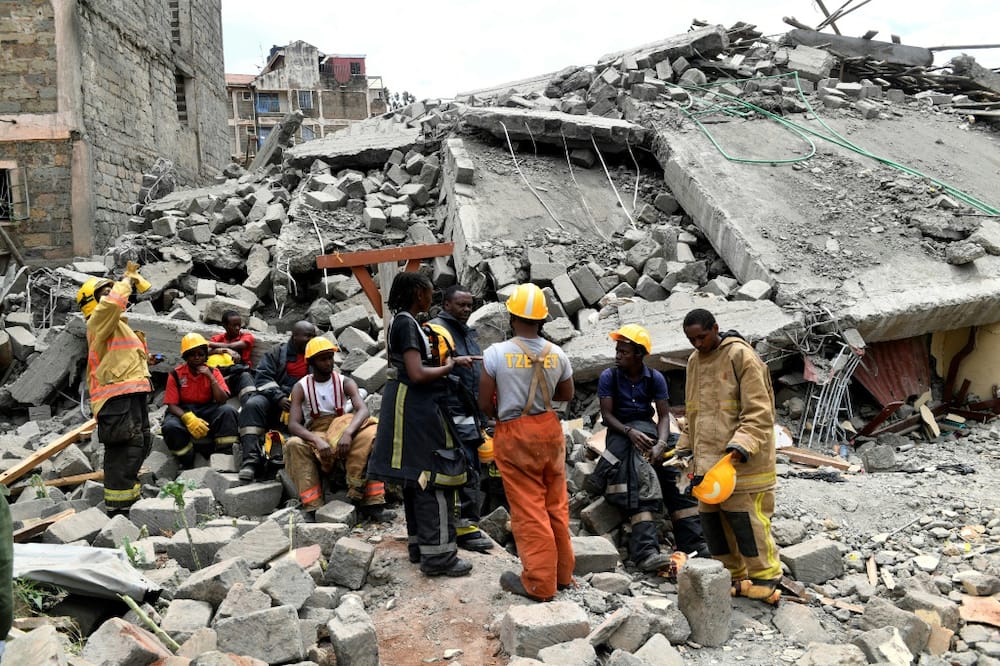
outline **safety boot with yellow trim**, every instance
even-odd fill
[[[731,588],[731,596],[736,597],[738,596],[761,601],[774,606],[778,605],[781,595],[781,591],[777,589],[778,580],[769,581],[765,581],[750,579],[742,579],[734,582]]]

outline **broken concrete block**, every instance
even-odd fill
[[[179,238],[186,241],[198,244],[208,243],[212,237],[212,233],[208,224],[198,224],[185,227],[179,230],[177,234]]]
[[[799,44],[793,49],[787,50],[788,59],[786,66],[788,70],[799,72],[801,78],[811,81],[819,81],[828,77],[835,62],[834,56],[827,51]]]
[[[852,642],[855,646],[859,647],[868,659],[869,663],[882,663],[900,666],[907,666],[913,662],[913,655],[905,645],[896,627],[884,627],[884,628],[868,631],[855,638]]]
[[[29,329],[19,326],[7,327],[5,331],[9,338],[13,355],[17,359],[21,361],[26,361],[28,357],[35,351],[36,341],[36,336]]]
[[[385,384],[388,378],[388,370],[386,358],[372,357],[366,361],[354,371],[351,375],[360,388],[363,388],[370,393],[378,392]]]
[[[517,269],[505,255],[501,255],[491,258],[485,262],[487,270],[493,278],[494,285],[498,289],[517,283]]]
[[[246,615],[272,605],[272,598],[262,590],[251,588],[249,583],[238,582],[234,584],[220,604],[212,621],[213,626],[224,619]]]
[[[168,557],[175,560],[182,566],[192,571],[208,565],[213,562],[215,554],[226,544],[240,536],[239,530],[232,527],[224,527],[202,528],[193,527],[186,531],[182,529],[177,531],[166,545],[166,553]]]
[[[552,278],[552,288],[563,307],[566,314],[571,317],[579,310],[583,307],[583,302],[571,279],[565,272]]]
[[[346,537],[339,540],[335,545],[324,579],[327,584],[333,584],[342,586],[352,590],[359,590],[363,586],[374,555],[374,547],[366,542],[356,539]]]
[[[650,666],[684,666],[685,660],[678,650],[674,647],[666,637],[659,633],[654,633],[638,650],[634,651],[634,656],[644,664]]]
[[[50,544],[66,544],[76,541],[85,541],[90,544],[109,521],[108,516],[98,508],[94,507],[62,519],[52,524],[42,535],[42,542]]]
[[[939,625],[953,631],[958,631],[960,623],[960,617],[958,605],[946,598],[938,595],[918,590],[910,589],[898,603],[899,608],[913,612],[932,626]]]
[[[734,278],[723,276],[719,276],[714,278],[697,290],[698,292],[712,294],[725,299],[739,287],[738,281]]]
[[[66,477],[81,474],[86,474],[94,471],[89,459],[77,445],[71,444],[56,456],[53,460],[53,473],[55,478]]]
[[[368,231],[374,233],[384,233],[387,225],[387,219],[384,211],[378,208],[367,207],[364,211],[362,219],[363,223]]]
[[[948,244],[946,251],[946,260],[948,264],[955,265],[963,265],[972,263],[976,260],[986,255],[986,250],[979,244],[970,239],[963,241],[959,241]]]
[[[424,185],[417,183],[409,183],[399,188],[399,197],[408,199],[412,207],[418,207],[426,205],[429,200],[429,194],[427,189]]]
[[[252,311],[254,305],[243,300],[224,296],[217,296],[205,300],[202,312],[202,320],[207,323],[217,323],[221,322],[222,314],[229,310],[233,310],[240,314],[243,318],[248,318]]]
[[[222,603],[233,586],[237,584],[249,585],[250,579],[250,567],[247,561],[241,557],[236,557],[220,561],[193,573],[179,585],[175,592],[174,597],[178,599],[193,599],[208,602],[215,607]]]
[[[145,525],[149,534],[155,536],[167,532],[173,533],[176,529],[176,522],[178,518],[174,501],[170,498],[158,498],[140,498],[129,510],[129,520],[140,528]],[[196,509],[193,504],[187,503],[184,509],[184,514],[188,524],[192,525],[197,523]]]
[[[812,583],[821,584],[833,578],[840,576],[843,572],[843,560],[835,543],[829,539],[818,537],[780,550],[780,558],[789,568],[794,579],[804,583]]]
[[[664,300],[668,295],[666,290],[655,280],[648,275],[643,274],[639,278],[635,290],[636,295],[650,302]]]
[[[738,301],[749,301],[764,300],[770,297],[772,290],[772,286],[766,282],[759,280],[749,280],[743,285],[732,295],[732,299]]]
[[[360,350],[370,356],[376,353],[379,348],[379,343],[364,331],[358,329],[349,325],[337,337],[337,342],[343,351]]]
[[[108,520],[103,526],[100,531],[95,537],[93,541],[93,546],[101,548],[119,548],[122,544],[125,538],[134,541],[138,539],[140,534],[139,528],[131,522],[128,518],[121,514],[118,514]]]
[[[796,662],[796,666],[867,666],[868,660],[860,648],[855,645],[847,644],[825,644],[818,643],[809,645],[804,655]]]
[[[592,306],[597,303],[603,298],[605,291],[591,270],[584,264],[573,269],[569,272],[569,276],[577,290],[584,304],[588,306]]]
[[[729,588],[731,583],[729,574],[718,560],[696,558],[688,561],[678,574],[678,606],[687,619],[692,631],[690,639],[705,646],[719,646],[728,641],[730,634],[730,618],[732,611]]]
[[[602,536],[584,536],[582,537],[575,537],[571,539],[576,560],[574,574],[580,576],[596,572],[607,572],[614,571],[620,561],[617,549],[612,542]]]
[[[604,497],[600,497],[580,511],[580,520],[588,531],[596,535],[603,535],[615,529],[621,524],[623,516],[618,508],[606,501]]]
[[[176,599],[169,605],[160,625],[160,628],[178,643],[185,643],[197,630],[207,628],[211,619],[213,610],[212,605],[206,602],[189,599]]]
[[[253,657],[271,664],[276,664],[301,661],[305,656],[297,613],[291,606],[278,606],[236,617],[227,618],[216,624],[218,646],[221,651]]]
[[[356,305],[333,313],[329,318],[329,325],[334,334],[338,336],[348,327],[354,327],[360,330],[369,331],[368,318],[369,310],[364,306]]]
[[[316,584],[306,571],[298,563],[291,559],[285,558],[275,562],[254,584],[252,588],[265,592],[276,606],[291,606],[297,610],[301,608],[316,588]]]
[[[228,543],[215,554],[216,562],[222,562],[230,558],[239,557],[245,559],[250,566],[257,568],[262,566],[287,550],[290,542],[285,530],[273,521],[267,520],[262,523],[242,536]]]
[[[889,601],[880,597],[871,597],[864,609],[861,619],[861,626],[866,629],[878,629],[883,627],[892,626],[899,630],[904,642],[912,653],[918,654],[924,650],[927,645],[931,632],[931,627],[926,621],[912,612],[899,608]]]
[[[297,522],[295,526],[295,543],[304,543],[315,544],[319,546],[324,557],[329,558],[337,541],[350,532],[350,525],[343,523],[326,522],[308,523]]]
[[[103,623],[95,632],[90,635],[81,653],[84,660],[96,664],[149,664],[155,661],[171,657],[172,653],[151,633],[118,617],[114,617]]]
[[[861,115],[865,120],[873,119],[877,119],[882,108],[881,104],[863,99],[860,99],[854,103],[854,107]]]
[[[831,635],[823,628],[817,616],[809,606],[798,604],[782,604],[775,612],[772,621],[783,636],[802,645],[807,645],[813,642],[826,642],[832,639]]]
[[[365,610],[363,600],[356,594],[345,594],[334,612],[334,618],[327,623],[327,628],[336,658],[336,664],[347,666],[376,666],[380,663],[378,651],[378,640],[373,622]]]
[[[596,162],[596,156],[592,150],[584,148],[571,150],[569,157],[570,162],[574,165],[589,169],[593,167]]]
[[[586,638],[577,638],[570,641],[563,642],[540,649],[537,656],[544,664],[572,664],[580,666],[597,666],[598,662],[596,650]]]
[[[536,657],[541,649],[579,638],[586,638],[590,631],[588,619],[586,611],[575,603],[558,601],[543,604],[529,605],[514,605],[509,608],[501,623],[500,638],[505,651],[513,656]]]

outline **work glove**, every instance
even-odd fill
[[[281,424],[287,426],[289,422],[290,418],[290,411],[282,411],[279,418]]]
[[[189,411],[184,413],[181,418],[182,421],[189,432],[195,439],[200,439],[206,437],[209,432],[209,426],[208,422],[200,418],[194,413]]]
[[[686,468],[691,461],[693,453],[689,450],[681,451],[677,452],[676,449],[674,455],[666,459],[662,464],[662,466],[680,469]]]
[[[141,293],[147,291],[151,286],[150,282],[141,276],[139,272],[140,265],[133,261],[129,261],[126,266],[123,276],[125,278],[131,280],[136,289]]]

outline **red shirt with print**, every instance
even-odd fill
[[[213,335],[210,339],[211,342],[219,342],[229,344],[240,342],[246,342],[246,347],[240,351],[241,359],[242,363],[248,366],[252,366],[251,357],[253,348],[255,341],[253,334],[247,331],[241,331],[237,337],[233,338],[228,338],[226,333],[224,332]]]

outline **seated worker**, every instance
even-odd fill
[[[284,447],[286,472],[296,487],[303,509],[312,515],[324,503],[322,479],[339,467],[345,472],[348,499],[358,506],[361,513],[376,517],[385,501],[384,483],[367,480],[367,465],[378,423],[372,418],[356,383],[334,371],[334,353],[339,349],[325,337],[315,337],[308,342],[304,353],[312,372],[297,382],[292,390],[288,428],[291,435]]]
[[[316,327],[308,321],[300,320],[294,324],[288,342],[273,346],[261,359],[255,370],[255,392],[249,394],[239,414],[239,447],[234,447],[234,453],[239,453],[239,480],[247,484],[264,473],[263,440],[267,432],[283,422],[287,424],[290,407],[290,395],[295,384],[308,373],[308,365],[304,354],[307,343],[317,335]]]
[[[210,356],[208,364],[219,369],[226,381],[230,394],[238,397],[242,406],[250,394],[256,391],[252,372],[252,352],[255,342],[254,334],[242,329],[242,316],[234,310],[229,310],[222,313],[221,321],[224,331],[209,337]]]
[[[162,433],[167,446],[176,457],[182,468],[190,468],[194,460],[194,441],[211,437],[214,442],[214,449],[229,451],[238,440],[237,410],[226,403],[229,396],[224,379],[217,369],[209,367],[206,363],[208,356],[208,341],[198,333],[188,333],[182,338],[180,348],[184,362],[169,373],[164,399],[167,410],[162,426]]]
[[[602,493],[608,502],[623,511],[630,519],[629,557],[639,569],[650,573],[671,564],[670,556],[659,549],[658,523],[654,514],[661,511],[665,493],[648,458],[655,444],[670,441],[670,425],[667,384],[661,373],[645,366],[644,358],[652,349],[648,330],[631,323],[608,335],[615,341],[615,367],[604,370],[599,378],[598,389],[602,419],[607,428],[605,452],[601,456],[592,478],[596,486],[589,489]],[[674,505],[679,493],[673,485],[670,508],[679,550],[707,552],[699,525],[690,527],[684,521],[698,523],[697,503],[689,500],[680,512]]]

